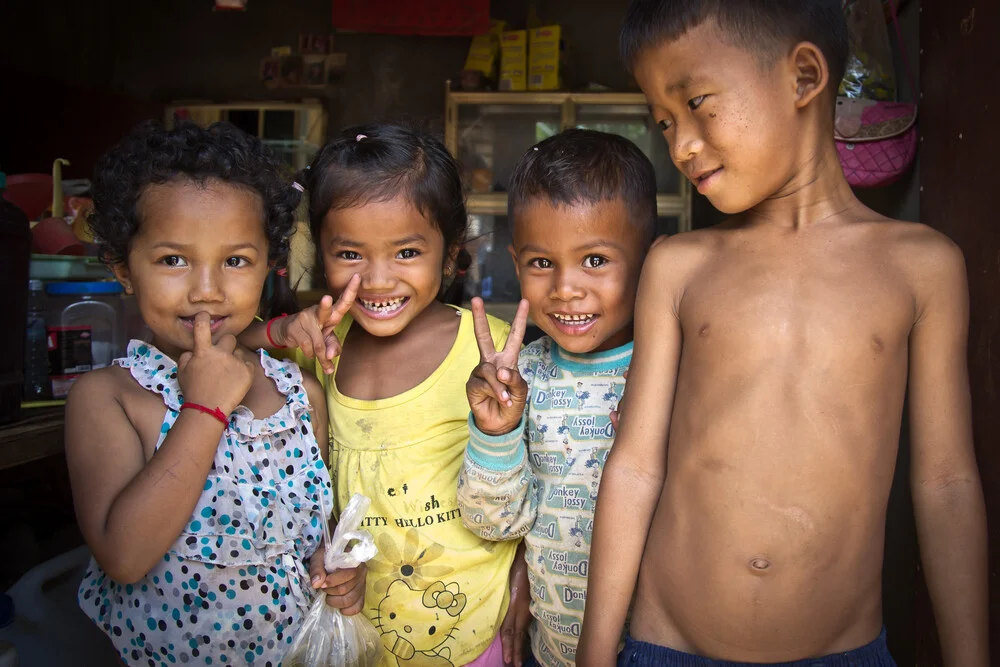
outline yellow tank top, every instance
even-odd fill
[[[402,394],[385,399],[359,400],[339,393],[333,375],[326,376],[315,362],[299,359],[299,363],[313,368],[326,390],[332,437],[331,468],[338,513],[355,491],[370,497],[372,505],[362,527],[372,533],[379,553],[368,565],[365,612],[380,631],[385,649],[383,667],[461,666],[475,659],[488,647],[498,632],[509,601],[508,577],[517,542],[489,542],[464,528],[456,497],[459,473],[469,438],[466,383],[479,358],[470,310],[458,309],[461,320],[455,343],[443,362],[427,379]],[[506,341],[510,325],[490,317],[490,330],[498,349]],[[349,314],[335,332],[342,343],[352,323]]]

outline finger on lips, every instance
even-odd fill
[[[211,317],[206,311],[200,311],[195,316],[193,326],[193,337],[195,349],[211,346]]]

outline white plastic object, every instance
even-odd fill
[[[382,645],[379,632],[362,613],[347,617],[326,603],[326,596],[321,589],[309,610],[298,633],[282,663],[283,667],[376,667],[381,659]],[[360,494],[354,494],[341,515],[332,538],[329,533],[327,514],[323,507],[324,544],[325,548],[324,565],[328,572],[356,567],[361,563],[370,560],[377,552],[372,536],[359,528],[370,506],[370,499]]]

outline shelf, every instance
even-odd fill
[[[639,105],[648,109],[648,103],[644,94],[623,92],[562,92],[558,91],[536,92],[470,92],[450,91],[449,98],[457,104],[481,105],[486,104],[513,104],[536,105],[540,104],[561,105],[568,102],[575,105],[593,104],[604,105]]]
[[[507,193],[472,193],[467,196],[466,208],[469,214],[480,215],[507,216]],[[657,217],[675,217],[682,218],[687,212],[687,198],[683,195],[668,195],[660,194],[656,196],[657,204]]]

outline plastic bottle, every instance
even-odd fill
[[[26,400],[38,400],[48,398],[51,393],[49,379],[49,362],[45,318],[45,296],[44,285],[41,280],[30,280],[27,307],[27,319],[24,361],[24,396]]]
[[[121,285],[115,282],[53,282],[46,285],[49,316],[47,320],[49,347],[50,379],[54,398],[65,397],[74,381],[83,373],[109,365],[114,358],[122,356],[124,336],[124,308]]]

